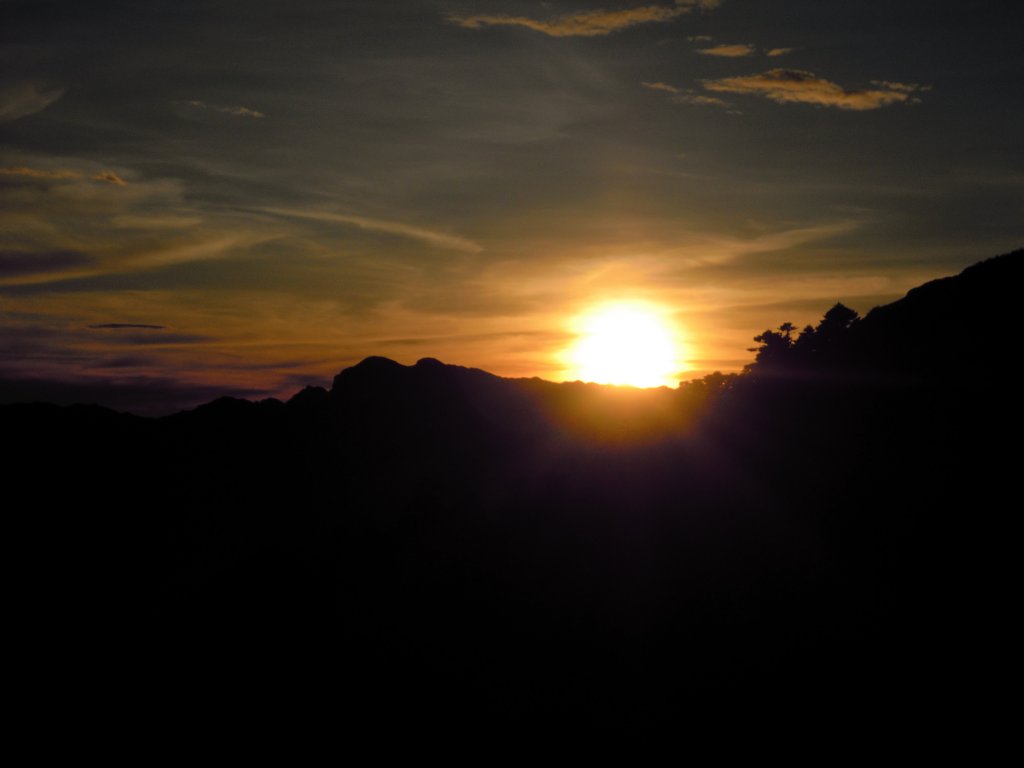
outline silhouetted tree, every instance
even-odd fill
[[[849,343],[851,332],[860,319],[857,312],[841,303],[837,303],[826,312],[821,321],[810,336],[808,343],[799,345],[802,361],[817,366],[838,364],[849,357]]]
[[[860,320],[858,313],[839,302],[825,313],[817,327],[806,326],[796,339],[792,334],[796,327],[790,322],[781,323],[777,331],[767,330],[753,339],[761,345],[750,349],[757,353],[754,363],[747,366],[746,370],[753,373],[819,367],[823,365],[833,365],[841,361],[848,353],[850,333]]]
[[[740,374],[726,374],[716,371],[701,378],[680,383],[679,389],[688,404],[692,406],[702,405],[713,401],[724,393],[732,390]]]
[[[792,361],[792,350],[794,342],[791,334],[795,327],[792,323],[786,322],[779,326],[778,331],[766,330],[753,339],[762,346],[748,349],[757,353],[754,363],[745,367],[748,372],[763,371],[788,367]]]
[[[847,307],[841,303],[837,303],[827,311],[816,329],[816,336],[829,340],[840,338],[850,330],[859,320],[859,316],[856,311]]]

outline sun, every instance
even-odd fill
[[[569,378],[598,383],[640,387],[677,386],[680,372],[685,368],[678,330],[666,310],[656,305],[643,302],[617,302],[601,305],[576,318],[572,328],[578,335],[577,341],[563,355]]]

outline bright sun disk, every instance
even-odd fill
[[[641,303],[617,303],[599,307],[581,316],[576,322],[579,339],[565,354],[571,378],[592,382],[640,387],[677,386],[680,371],[684,368],[677,331],[665,312],[654,306]]]

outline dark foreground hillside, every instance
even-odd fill
[[[427,359],[409,367],[374,357],[338,374],[330,391],[309,387],[286,403],[223,399],[164,419],[144,419],[88,406],[0,406],[7,458],[8,522],[20,581],[15,597],[21,637],[48,661],[42,672],[79,691],[99,685],[150,708],[321,700],[350,726],[388,730],[443,723],[501,729],[586,723],[625,729],[674,726],[694,712],[823,715],[954,719],[982,710],[1003,665],[1015,600],[1010,580],[1020,417],[1012,337],[1024,253],[1018,251],[918,289],[901,301],[857,318],[839,305],[815,329],[767,331],[756,363],[742,376],[713,378],[676,390],[635,391],[504,378]]]

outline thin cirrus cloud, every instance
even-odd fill
[[[92,255],[70,250],[55,250],[43,252],[0,251],[0,287],[25,289],[73,279],[86,280],[106,275],[123,275],[186,263],[226,259],[252,246],[261,244],[272,238],[271,234],[245,233],[203,238],[179,239],[168,242],[150,243],[143,241]]]
[[[23,166],[18,166],[14,167],[0,167],[0,176],[19,176],[31,178],[50,180],[54,180],[77,179],[81,178],[81,174],[76,171],[63,169],[52,170],[46,169],[40,169]]]
[[[102,323],[100,324],[90,324],[87,328],[94,329],[136,329],[163,330],[167,326],[160,325],[133,323]]]
[[[919,85],[885,81],[872,81],[873,89],[848,89],[808,71],[785,69],[774,69],[758,74],[703,81],[703,88],[714,92],[757,95],[779,103],[802,103],[854,111],[871,110],[894,104],[914,101],[913,92],[926,89]]]
[[[23,166],[15,166],[13,167],[0,167],[0,176],[13,176],[50,181],[69,180],[77,180],[83,178],[82,172],[68,169],[42,169]],[[96,173],[90,177],[94,181],[98,181],[118,186],[127,186],[128,182],[115,172],[108,170],[104,170]]]
[[[448,249],[473,254],[479,253],[484,249],[477,243],[462,237],[399,222],[359,216],[318,211],[310,211],[295,209],[267,208],[262,210],[269,214],[301,219],[354,226],[365,231],[387,234],[415,240]]]
[[[519,26],[554,37],[592,37],[603,36],[642,24],[669,22],[696,9],[709,9],[718,6],[721,0],[676,0],[675,5],[653,5],[617,10],[597,10],[566,14],[549,19],[541,19],[525,16],[493,15],[485,14],[464,16],[454,15],[449,17],[450,22],[467,29],[478,29],[489,26]]]
[[[100,181],[118,186],[126,186],[128,182],[127,182],[113,171],[103,171],[96,174],[92,177],[93,180]]]
[[[44,86],[34,82],[22,82],[0,87],[0,123],[8,122],[40,112],[58,100],[64,93],[64,89]]]
[[[730,107],[730,103],[720,98],[703,94],[695,94],[691,90],[679,88],[670,84],[659,81],[657,82],[641,82],[642,86],[648,89],[668,93],[671,101],[700,106],[707,106]]]
[[[720,44],[708,48],[698,49],[697,53],[705,55],[730,58],[746,57],[754,55],[757,51],[755,46],[748,44]]]
[[[265,117],[264,113],[248,107],[237,105],[232,106],[214,105],[198,100],[193,100],[188,102],[189,106],[202,110],[213,111],[234,116],[254,118],[257,119]]]
[[[658,81],[659,82],[642,82],[641,85],[646,88],[665,92],[671,94],[679,94],[683,93],[682,89],[666,83]]]
[[[197,216],[183,216],[172,214],[157,213],[148,215],[126,214],[113,215],[110,224],[119,229],[152,230],[173,230],[196,226],[202,222],[202,218]]]

